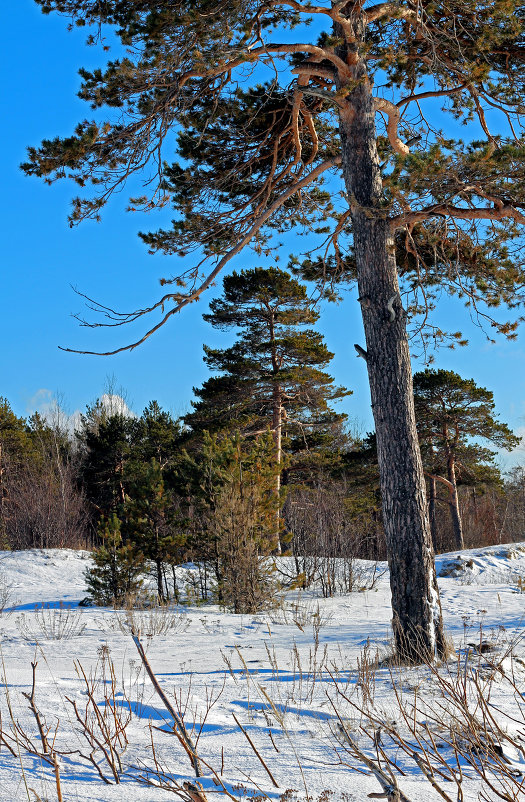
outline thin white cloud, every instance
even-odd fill
[[[48,424],[59,427],[72,433],[80,428],[83,411],[78,409],[71,413],[64,409],[63,401],[48,388],[39,388],[26,405],[27,414],[38,413]],[[120,415],[133,418],[138,416],[131,410],[126,401],[122,396],[116,393],[103,393],[99,400],[106,412],[110,415]]]

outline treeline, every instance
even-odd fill
[[[375,436],[349,435],[345,415],[335,411],[334,404],[349,393],[326,372],[332,356],[314,326],[318,316],[311,306],[304,286],[283,270],[259,268],[232,274],[224,280],[224,295],[213,302],[205,319],[217,328],[235,330],[235,344],[222,350],[205,348],[205,361],[214,373],[196,392],[191,412],[176,420],[153,400],[138,418],[125,413],[110,394],[88,408],[72,432],[63,418],[16,417],[5,398],[0,401],[0,546],[5,549],[68,547],[94,548],[94,567],[88,578],[92,597],[103,604],[118,601],[137,591],[145,576],[151,576],[159,601],[178,600],[181,593],[175,567],[191,561],[200,567],[187,591],[202,599],[213,598],[237,612],[258,610],[274,594],[276,581],[268,556],[287,553],[293,556],[288,579],[303,587],[318,579],[326,596],[355,589],[354,559],[386,559]],[[447,370],[428,370],[414,375],[414,387],[420,445],[425,468],[435,551],[520,540],[525,530],[525,472],[521,467],[504,479],[487,444],[512,450],[519,441],[495,415],[492,393]]]
[[[237,431],[198,435],[152,401],[138,419],[108,410],[107,403],[98,402],[87,410],[74,434],[35,415],[28,420],[15,416],[6,400],[0,400],[0,536],[3,549],[48,548],[96,548],[98,563],[107,567],[103,582],[93,588],[108,601],[132,591],[138,579],[152,573],[160,600],[179,597],[174,567],[191,560],[201,565],[198,584],[193,588],[196,597],[215,597],[237,610],[252,593],[254,609],[271,589],[272,576],[265,573],[264,557],[281,549],[294,556],[295,580],[304,585],[323,574],[327,594],[352,589],[352,571],[343,585],[337,585],[330,560],[385,559],[376,450],[373,434],[359,441],[341,430],[329,449],[317,450],[308,467],[305,457],[294,470],[293,456],[285,456],[284,480],[276,500],[275,444],[270,430],[249,439]],[[494,464],[486,466],[480,477],[461,465],[457,472],[457,494],[465,547],[472,547],[522,539],[525,528],[525,469],[517,468],[504,481]],[[434,524],[438,552],[456,548],[454,521],[450,513],[450,490],[438,481],[434,501]]]

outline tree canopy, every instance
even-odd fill
[[[162,321],[199,296],[226,263],[251,241],[258,250],[269,246],[272,232],[297,227],[315,233],[316,246],[305,262],[311,276],[355,278],[349,203],[358,203],[333,176],[342,172],[340,117],[359,81],[367,80],[373,88],[370,113],[377,127],[377,147],[381,165],[381,209],[396,234],[397,261],[413,308],[429,310],[436,287],[445,287],[481,309],[521,301],[524,275],[514,240],[525,219],[521,111],[523,86],[524,16],[521,1],[430,3],[311,3],[292,0],[164,3],[153,0],[101,3],[97,0],[36,0],[44,13],[59,12],[76,24],[96,26],[89,42],[105,41],[109,25],[126,52],[98,70],[82,70],[80,96],[96,110],[119,110],[101,122],[100,112],[80,123],[72,136],[44,141],[40,147],[31,147],[25,170],[51,181],[68,176],[88,192],[74,200],[71,223],[99,215],[108,198],[135,172],[146,180],[147,193],[129,201],[132,209],[172,204],[177,214],[171,228],[142,236],[152,249],[178,255],[195,254],[188,268],[161,283],[176,286],[151,307],[124,316],[101,307],[117,325],[148,313],[165,311]],[[448,114],[450,128],[466,125],[467,141],[456,140],[441,128]],[[515,321],[492,322],[505,334],[513,334]],[[178,162],[167,164],[175,134]],[[352,75],[352,61],[361,63],[361,76]],[[354,56],[341,52],[343,39]],[[435,325],[434,336],[445,336]],[[308,19],[316,24],[305,30]]]
[[[465,481],[494,480],[495,468],[493,461],[494,453],[480,446],[475,440],[482,439],[508,451],[520,444],[520,438],[515,436],[506,424],[498,420],[494,414],[495,406],[492,392],[476,385],[473,379],[464,379],[453,371],[427,369],[414,375],[414,390],[417,426],[423,452],[431,480],[443,483],[449,492],[449,502],[456,540],[456,546],[461,550],[464,546],[457,490],[458,479],[462,474]]]
[[[240,429],[246,435],[261,433],[267,428],[271,429],[277,442],[287,451],[303,452],[312,450],[312,457],[339,432],[346,415],[333,411],[331,404],[351,393],[344,388],[336,386],[333,379],[325,370],[333,356],[324,343],[322,335],[310,327],[318,321],[319,313],[313,308],[305,286],[279,268],[256,268],[224,277],[224,294],[210,303],[210,313],[203,316],[205,320],[220,330],[238,329],[234,345],[224,349],[205,348],[205,363],[218,375],[210,378],[199,388],[193,388],[198,400],[192,403],[194,410],[184,417],[193,430]]]

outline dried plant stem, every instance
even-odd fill
[[[252,749],[269,776],[272,783],[275,788],[278,788],[279,786],[274,777],[272,773],[251,739],[247,732],[240,723],[234,713],[231,713],[237,725],[246,738]]]
[[[196,778],[201,777],[200,762],[196,749],[186,729],[183,719],[177,712],[160,686],[147,658],[142,644],[137,634],[132,630],[132,637],[140,657],[148,675],[158,695],[173,719],[174,723],[174,731],[179,741],[187,753],[194,769]]]
[[[57,802],[63,802],[63,798],[62,794],[60,778],[60,770],[58,761],[56,753],[53,753],[54,765],[54,770],[56,786],[57,794]]]
[[[43,752],[45,754],[49,754],[52,750],[50,749],[46,734],[43,726],[39,711],[36,706],[34,698],[35,697],[36,669],[39,662],[31,662],[32,670],[32,686],[31,693],[22,692],[22,695],[29,701],[30,707],[36,721],[42,746]]]
[[[385,798],[390,802],[411,802],[409,798],[401,791],[393,774],[389,771],[388,775],[381,767],[378,761],[373,760],[360,750],[356,743],[347,730],[339,716],[339,730],[342,736],[349,746],[354,755],[368,768],[378,781],[384,791],[381,793],[372,793],[368,795],[373,798]]]

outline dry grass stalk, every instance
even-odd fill
[[[199,758],[194,744],[187,731],[186,727],[182,718],[173,706],[160,686],[147,658],[142,644],[138,635],[132,631],[132,637],[140,657],[148,675],[158,695],[173,719],[174,723],[174,731],[179,741],[187,753],[195,772],[195,777],[201,777],[201,772],[199,762]]]
[[[86,701],[82,712],[75,700],[65,697],[72,707],[82,735],[89,746],[89,754],[78,751],[79,755],[93,765],[100,777],[106,784],[119,783],[123,771],[122,756],[129,745],[126,730],[132,719],[131,703],[125,696],[123,705],[117,700],[118,690],[114,666],[107,652],[107,647],[101,647],[101,674],[87,675],[80,662],[74,663],[77,674],[84,684]],[[108,778],[104,772],[104,766],[110,770],[112,780]],[[105,704],[98,705],[97,698],[101,694]]]
[[[498,798],[504,802],[519,802],[525,793],[525,775],[513,764],[512,753],[521,755],[525,760],[525,712],[522,705],[522,696],[515,675],[513,657],[514,643],[499,660],[491,661],[469,650],[452,665],[439,666],[428,663],[410,693],[406,694],[407,674],[406,667],[389,668],[396,713],[387,716],[364,699],[358,704],[334,682],[338,697],[344,700],[360,720],[359,733],[368,740],[373,756],[363,750],[348,730],[347,721],[341,715],[341,705],[329,699],[339,723],[338,732],[347,753],[371,770],[384,787],[388,777],[393,790],[391,799],[398,799],[395,775],[404,773],[398,763],[399,756],[403,755],[416,765],[423,776],[445,802],[462,802],[464,795],[463,785],[466,778],[481,780],[480,800],[491,802]],[[503,683],[506,698],[514,697],[516,704],[512,713],[503,710],[492,702],[496,682]],[[454,783],[454,795],[442,783]],[[426,690],[423,694],[420,686],[424,681]]]
[[[279,786],[274,777],[268,766],[257,749],[246,730],[242,726],[237,718],[233,712],[232,715],[237,725],[246,738],[252,749],[262,765],[266,771],[274,787],[278,788]]]
[[[84,631],[86,626],[82,619],[82,612],[78,609],[64,606],[60,601],[59,608],[54,608],[41,604],[35,605],[34,622],[24,613],[17,617],[16,623],[22,637],[26,640],[37,641],[41,638],[56,640],[68,639],[81,635]]]

